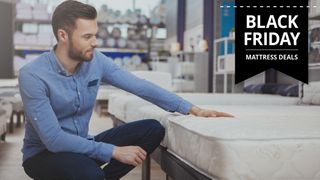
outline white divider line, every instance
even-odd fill
[[[225,6],[220,6],[220,8],[299,8],[297,7],[302,8],[316,8],[319,6],[238,6],[234,5],[234,6],[227,5]]]

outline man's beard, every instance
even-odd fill
[[[82,52],[75,49],[73,44],[72,40],[69,40],[69,47],[68,54],[70,58],[76,61],[80,62],[87,61],[91,61],[93,58],[93,53],[90,57],[86,57],[83,53],[82,55]],[[93,48],[95,48],[94,46]]]

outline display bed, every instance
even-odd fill
[[[125,123],[141,119],[154,119],[159,120],[166,129],[166,135],[158,150],[158,157],[164,158],[165,154],[175,157],[175,165],[182,164],[187,168],[176,167],[179,169],[183,169],[187,175],[191,168],[195,172],[190,174],[201,174],[205,178],[261,178],[272,177],[277,179],[286,177],[290,178],[301,177],[317,178],[320,175],[314,174],[317,169],[307,171],[306,169],[297,171],[295,167],[308,167],[300,160],[308,151],[296,153],[294,148],[299,144],[306,149],[319,149],[318,139],[319,135],[315,132],[309,130],[305,133],[305,137],[302,137],[306,129],[296,127],[311,127],[317,130],[320,126],[316,120],[320,117],[320,108],[316,106],[297,106],[298,98],[290,98],[272,95],[238,94],[227,95],[221,94],[179,94],[183,97],[196,104],[203,103],[206,108],[229,112],[237,116],[233,120],[214,119],[200,118],[192,116],[181,116],[176,113],[169,113],[137,97],[130,95],[114,95],[110,100],[110,113],[112,114],[116,126],[118,122]],[[160,159],[159,163],[169,176],[179,179],[183,177],[176,177],[176,173],[167,173],[169,164],[164,164]],[[224,129],[226,137],[215,134],[214,129]],[[281,163],[288,160],[289,156],[292,157],[292,164]],[[306,160],[314,163],[314,167],[320,167],[320,162]],[[306,118],[309,118],[305,126],[299,124]],[[268,136],[276,131],[281,132],[278,136]],[[255,153],[257,161],[252,161],[252,154]],[[301,132],[298,137],[294,137],[296,130]],[[242,152],[250,152],[246,155],[236,155]],[[320,155],[320,151],[314,151],[313,154]],[[294,162],[298,162],[299,166],[293,167]],[[270,146],[275,148],[272,150],[266,148]],[[194,177],[190,175],[190,179],[200,179]],[[292,130],[291,135],[286,129]],[[287,150],[287,156],[282,154]],[[241,131],[241,127],[248,127]],[[239,148],[238,152],[232,151]],[[254,136],[263,134],[266,136]],[[276,152],[277,148],[283,148]],[[229,137],[233,133],[234,137]],[[316,135],[311,138],[310,135]],[[240,158],[247,159],[245,161]],[[204,157],[197,157],[200,155]],[[256,134],[252,131],[255,130]]]

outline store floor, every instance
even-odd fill
[[[8,134],[5,142],[0,142],[0,180],[28,180],[30,179],[25,173],[21,165],[22,154],[20,150],[22,146],[22,141],[24,133],[24,127],[20,128],[16,128],[13,134]],[[90,134],[94,135],[104,130],[108,129],[112,127],[112,122],[110,118],[105,116],[100,117],[94,112],[90,125]],[[165,175],[159,166],[159,165],[152,161],[151,168],[151,180],[165,180]],[[141,166],[138,166],[123,178],[121,180],[141,180]]]

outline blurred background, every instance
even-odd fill
[[[275,83],[282,84],[297,84],[297,81],[279,72],[269,70],[234,86],[234,39],[235,29],[234,25],[235,15],[234,0],[211,1],[201,0],[176,0],[172,1],[164,0],[83,0],[81,1],[92,5],[98,10],[98,49],[113,59],[115,63],[124,68],[132,71],[137,70],[148,70],[169,72],[172,76],[174,85],[177,91],[186,92],[221,92],[226,93],[243,92],[244,88],[253,84]],[[51,16],[54,9],[63,0],[0,0],[1,4],[1,52],[2,56],[0,78],[16,78],[20,68],[34,59],[41,53],[49,50],[56,42],[52,32],[51,23]],[[318,9],[313,7],[310,11],[310,35],[309,62],[314,65],[319,63],[319,24],[316,20]],[[315,5],[318,1],[311,1]]]

